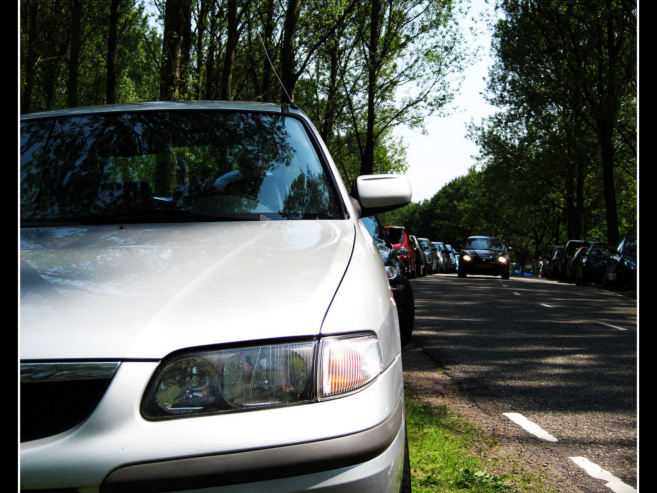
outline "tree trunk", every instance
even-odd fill
[[[378,48],[380,32],[380,0],[371,0],[370,27],[368,53],[368,68],[367,121],[365,143],[361,160],[360,175],[372,174],[374,169],[374,146],[375,102],[375,92],[377,84],[378,72]]]
[[[286,102],[294,102],[294,88],[296,83],[295,68],[295,40],[297,25],[301,7],[300,0],[288,0],[284,24],[283,41],[281,52],[281,77],[284,88],[281,94],[282,100]]]
[[[113,104],[117,102],[116,97],[116,67],[117,45],[118,31],[119,7],[121,0],[112,0],[110,6],[110,13],[108,39],[107,64],[107,77],[106,100],[107,104]]]
[[[223,67],[220,86],[220,99],[227,100],[232,100],[232,80],[235,55],[237,47],[238,37],[237,4],[237,0],[228,0],[227,5],[227,33]]]
[[[34,84],[34,75],[37,59],[37,53],[36,49],[39,3],[37,0],[30,3],[29,15],[28,34],[28,42],[26,62],[24,67],[25,75],[25,86],[21,100],[21,113],[28,113],[31,111],[32,99],[32,92]]]
[[[210,2],[209,0],[200,0],[199,15],[197,23],[197,40],[196,44],[197,60],[195,79],[194,97],[197,99],[201,99],[203,83],[203,61],[205,46],[205,39],[204,39],[206,27],[207,27],[208,13]]]
[[[181,76],[181,54],[183,42],[183,36],[187,29],[185,26],[185,21],[189,22],[189,16],[184,11],[190,7],[190,0],[167,0],[165,7],[163,40],[162,57],[160,79],[160,100],[175,100],[179,97]]]

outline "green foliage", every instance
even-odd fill
[[[465,59],[453,17],[457,5],[447,0],[394,0],[374,10],[375,0],[314,0],[299,2],[295,22],[285,25],[285,17],[295,0],[276,1],[190,0],[191,20],[181,32],[164,30],[164,17],[171,0],[120,0],[118,12],[115,91],[116,103],[159,100],[161,80],[178,99],[218,99],[225,89],[228,99],[280,102],[281,88],[274,71],[292,86],[289,92],[316,123],[347,183],[361,173],[366,155],[374,161],[370,173],[404,172],[407,166],[404,146],[392,136],[394,126],[404,123],[421,126],[424,116],[440,111],[457,87],[451,81],[460,70]],[[73,2],[25,0],[20,3],[21,109],[23,113],[68,106],[67,84],[76,74],[78,82],[76,105],[105,104],[108,82],[108,45],[111,1],[82,0],[80,48],[76,72],[69,72]],[[176,46],[176,62],[162,71],[164,46]],[[370,28],[375,20],[380,27],[376,43],[371,45]],[[236,5],[235,23],[230,23],[227,6]],[[293,39],[292,52],[284,52],[284,39]],[[232,52],[229,40],[238,39]],[[403,97],[396,97],[403,86]]]

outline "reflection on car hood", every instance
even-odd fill
[[[95,358],[160,358],[179,348],[276,337],[318,334],[326,311],[349,262],[354,240],[354,225],[347,221],[267,221],[262,222],[199,223],[185,224],[108,226],[25,229],[21,231],[21,253],[20,346],[22,359]]]
[[[467,249],[462,252],[471,255],[475,255],[484,258],[495,257],[506,254],[504,250],[493,250],[487,249],[479,250]]]

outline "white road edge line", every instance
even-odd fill
[[[616,493],[633,493],[637,491],[636,489],[624,483],[609,472],[603,469],[599,466],[591,462],[584,457],[570,457],[571,460],[577,465],[583,469],[593,478],[607,481],[606,486]]]
[[[597,322],[598,324],[612,328],[622,331],[626,331],[629,329],[623,328],[622,328],[618,326],[604,322]]]
[[[503,413],[506,417],[520,426],[528,432],[543,440],[554,442],[558,441],[556,438],[522,415],[518,413]]]

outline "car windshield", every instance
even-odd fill
[[[623,250],[623,253],[628,256],[634,259],[636,259],[636,240],[626,240]]]
[[[485,250],[504,249],[502,242],[497,238],[483,238],[479,237],[477,238],[468,238],[465,247],[466,249]]]
[[[404,241],[403,230],[399,228],[390,228],[389,227],[388,232],[389,241],[394,244],[401,243],[405,242]]]
[[[301,122],[295,118],[256,112],[195,111],[155,111],[96,114],[29,119],[21,121],[21,221],[23,226],[125,222],[201,221],[229,219],[329,219],[345,217],[331,181],[327,177],[313,145]]]
[[[418,240],[422,248],[426,250],[427,249],[431,249],[431,245],[432,246],[428,239],[423,238],[419,238]]]

